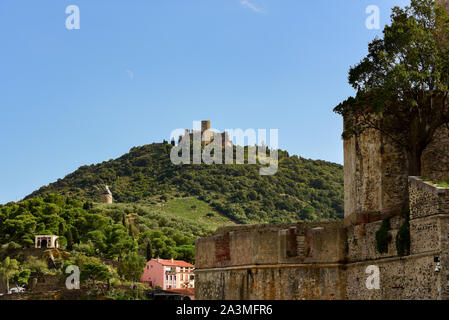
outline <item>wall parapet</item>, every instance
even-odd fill
[[[211,236],[196,240],[196,269],[220,268],[232,266],[260,265],[295,264],[331,263],[338,263],[346,260],[346,231],[342,222],[328,223],[300,223],[291,224],[243,226],[232,226],[220,228]]]
[[[423,178],[410,176],[409,179],[409,189],[410,211],[410,218],[411,220],[439,214],[449,214],[449,189],[436,186],[430,182],[424,181]]]

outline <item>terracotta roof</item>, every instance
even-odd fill
[[[185,267],[189,267],[194,268],[194,265],[191,264],[181,260],[174,260],[156,259],[152,259],[152,261],[158,262],[163,265],[166,266],[170,266]]]

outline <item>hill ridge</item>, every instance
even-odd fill
[[[287,151],[279,150],[279,172],[273,176],[259,176],[258,171],[259,165],[184,165],[176,166],[172,164],[169,156],[172,145],[164,141],[163,143],[155,143],[131,148],[129,152],[117,158],[95,164],[82,166],[73,172],[58,180],[33,192],[24,199],[28,199],[53,193],[82,200],[99,201],[99,191],[96,186],[103,184],[111,185],[115,201],[121,203],[133,203],[150,204],[156,201],[187,197],[195,197],[210,204],[216,210],[234,221],[241,223],[289,222],[300,220],[335,220],[343,218],[343,174],[342,165],[322,160],[309,160],[295,155],[290,156]]]

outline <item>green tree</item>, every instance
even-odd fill
[[[151,260],[153,256],[152,247],[152,243],[150,239],[148,239],[146,247],[146,257],[147,261],[150,261]]]
[[[13,277],[12,280],[16,285],[17,286],[25,286],[28,284],[31,273],[31,270],[27,269],[21,269],[21,270],[16,272]]]
[[[18,272],[19,268],[19,263],[17,260],[6,257],[0,264],[0,276],[4,282],[5,282],[7,291],[5,292],[9,293],[10,289],[9,284],[12,277]]]
[[[99,262],[95,262],[92,261],[88,262],[82,267],[80,276],[80,280],[83,282],[87,282],[91,281],[95,286],[96,282],[97,281],[108,281],[110,278],[110,273],[107,267],[101,263]]]
[[[103,250],[108,258],[112,258],[121,257],[127,253],[132,252],[137,250],[137,246],[132,237],[127,233],[126,228],[119,224],[114,224],[116,225],[111,225],[105,228],[104,233],[104,241],[105,247]]]
[[[411,5],[404,8],[394,7],[391,19],[391,25],[384,27],[382,39],[377,38],[368,45],[369,53],[360,63],[350,69],[349,82],[357,91],[357,95],[350,98],[336,107],[334,111],[344,116],[345,120],[343,138],[348,138],[367,129],[374,129],[381,132],[406,151],[409,165],[409,175],[421,176],[421,156],[425,148],[432,140],[437,129],[449,123],[449,20],[444,9],[437,7],[434,0],[412,0]]]
[[[42,275],[48,272],[48,266],[46,262],[45,261],[34,256],[29,256],[24,263],[23,267],[31,270],[31,272],[36,273],[39,275]]]
[[[194,263],[195,255],[195,247],[192,245],[182,245],[184,246],[177,247],[175,248],[176,254],[176,258],[190,263]]]
[[[118,274],[124,279],[129,281],[134,282],[140,281],[141,276],[144,270],[146,262],[144,258],[136,253],[132,252],[124,257],[119,263],[117,270]]]
[[[65,232],[65,229],[64,224],[65,223],[61,222],[59,224],[59,236],[63,236]]]
[[[71,229],[68,229],[66,233],[67,243],[67,250],[71,251],[72,249],[73,251],[73,237]]]

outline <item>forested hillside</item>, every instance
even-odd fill
[[[145,205],[153,205],[161,201],[169,201],[186,197],[194,197],[207,203],[219,213],[239,223],[283,222],[301,220],[341,219],[343,215],[343,171],[341,165],[318,160],[310,160],[288,155],[287,151],[279,151],[279,170],[275,176],[259,176],[259,165],[173,165],[170,160],[171,145],[164,142],[133,148],[128,153],[117,159],[90,166],[84,166],[62,179],[40,189],[26,198],[53,193],[81,200],[99,201],[100,184],[111,185],[115,203],[139,203]]]

